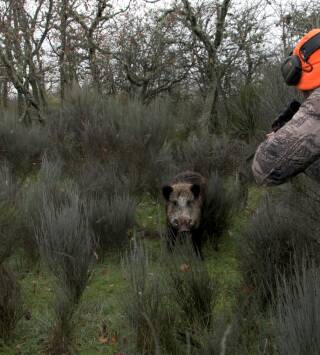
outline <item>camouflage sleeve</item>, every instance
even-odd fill
[[[276,185],[281,184],[289,178],[294,176],[304,171],[310,166],[309,174],[320,172],[316,163],[313,170],[311,165],[320,158],[320,89],[316,89],[301,106],[299,110],[288,123],[260,145],[257,150],[253,161],[252,170],[257,183],[263,185]]]

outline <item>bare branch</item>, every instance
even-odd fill
[[[49,0],[49,7],[47,12],[46,17],[45,27],[41,37],[36,46],[36,47],[33,52],[32,55],[36,55],[39,51],[44,41],[47,37],[48,33],[50,29],[50,22],[52,18],[53,4],[53,0]]]

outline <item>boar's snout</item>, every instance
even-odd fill
[[[177,227],[179,232],[189,232],[191,228],[191,224],[192,220],[188,218],[179,218],[181,219],[175,218],[173,221],[174,225]]]

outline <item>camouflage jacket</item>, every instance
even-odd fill
[[[256,151],[252,166],[252,170],[257,183],[263,185],[276,185],[281,184],[291,177],[303,172],[316,179],[320,182],[320,88],[316,88],[303,103],[298,111],[289,122],[261,144]]]

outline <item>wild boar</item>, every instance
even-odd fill
[[[202,218],[203,207],[207,189],[207,179],[198,173],[190,171],[185,171],[175,176],[170,182],[161,189],[166,202],[165,208],[166,212],[168,245],[171,249],[174,245],[177,238],[190,237],[196,252],[202,257],[201,248],[203,231]]]

